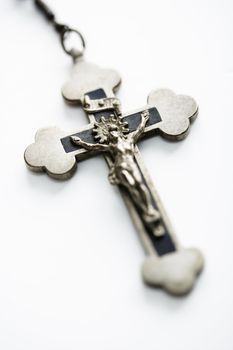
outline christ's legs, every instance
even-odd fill
[[[126,188],[129,192],[136,206],[142,211],[144,220],[149,224],[157,222],[160,218],[160,214],[154,207],[151,196],[147,187],[143,182],[143,179],[135,161],[127,163],[125,167],[123,166],[124,162],[122,162],[121,166],[112,166],[109,176],[111,184],[120,184]]]
[[[140,194],[140,198],[141,202],[138,202],[139,206],[141,206],[143,210],[143,216],[144,218],[147,223],[152,223],[156,222],[160,219],[160,215],[158,211],[154,208],[154,206],[152,202],[151,196],[149,192],[147,186],[142,183],[138,183],[140,184],[137,184],[138,193]]]

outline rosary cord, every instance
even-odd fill
[[[60,34],[61,34],[70,27],[66,26],[68,25],[61,24],[56,21],[56,19],[55,15],[49,7],[43,1],[39,0],[34,0],[34,2],[39,11],[45,16],[47,20],[53,24],[56,31]]]
[[[77,59],[76,58],[83,55],[86,46],[84,38],[80,32],[78,30],[70,28],[68,25],[62,24],[56,21],[56,19],[55,15],[49,7],[41,0],[34,0],[35,5],[37,8],[44,16],[48,21],[52,23],[56,31],[60,36],[61,43],[64,50],[68,55],[72,56],[73,59]],[[68,49],[66,46],[66,41],[68,38],[70,34],[76,34],[79,38],[81,42],[81,49],[78,49],[74,48]]]

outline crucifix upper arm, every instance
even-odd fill
[[[149,118],[149,113],[147,109],[146,111],[142,112],[141,115],[141,121],[136,130],[133,134],[132,136],[134,140],[134,142],[137,142],[142,133],[144,132],[145,126]]]
[[[82,140],[78,137],[76,136],[72,136],[70,137],[73,143],[82,147],[87,150],[96,150],[105,151],[109,148],[108,145],[97,143],[89,143]]]

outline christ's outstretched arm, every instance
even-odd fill
[[[109,147],[108,145],[97,143],[88,143],[80,139],[80,138],[76,136],[72,136],[70,137],[73,143],[82,147],[87,150],[95,150],[106,151]]]
[[[144,131],[146,124],[149,119],[149,111],[147,110],[141,113],[141,121],[138,127],[134,133],[133,132],[132,137],[135,143],[136,143],[141,135]]]

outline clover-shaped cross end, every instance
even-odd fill
[[[156,107],[160,115],[162,120],[157,126],[160,132],[161,136],[171,140],[180,140],[184,138],[187,134],[189,130],[190,123],[195,119],[198,113],[198,106],[196,102],[192,97],[184,95],[177,95],[172,91],[168,89],[159,89],[151,92],[148,98],[148,105],[152,107]]]

